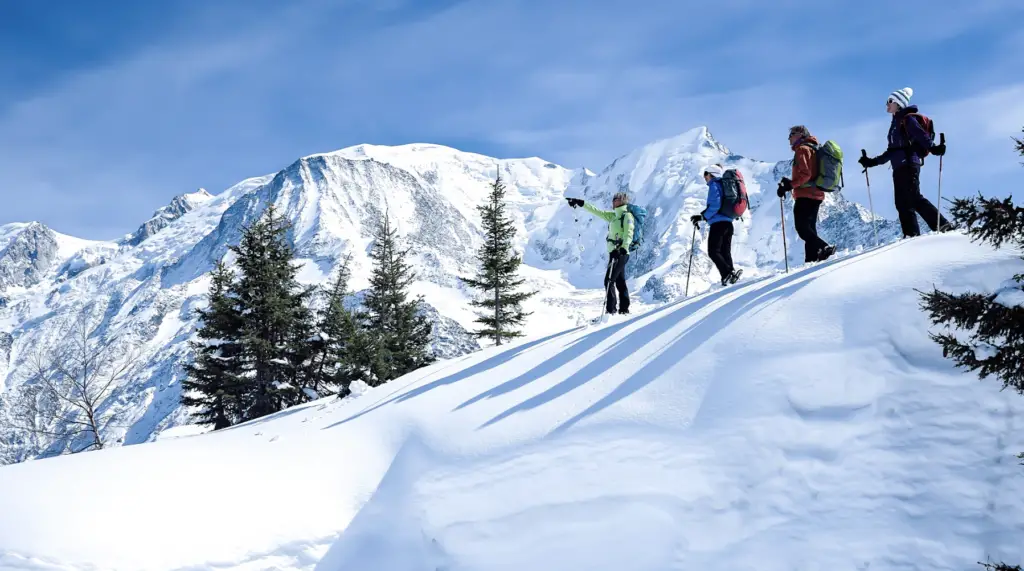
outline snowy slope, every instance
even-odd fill
[[[114,415],[104,434],[112,446],[155,440],[162,431],[187,423],[189,413],[178,406],[182,364],[191,358],[187,344],[197,327],[193,310],[203,304],[210,270],[218,259],[231,259],[228,247],[236,243],[243,229],[272,203],[293,223],[292,238],[302,265],[300,282],[323,283],[346,255],[353,254],[353,288],[366,287],[371,266],[368,257],[374,223],[387,212],[412,253],[411,262],[419,276],[411,292],[423,295],[437,332],[432,349],[442,357],[458,356],[481,346],[467,331],[476,327],[469,301],[475,294],[457,278],[473,273],[482,235],[477,210],[499,170],[506,183],[519,247],[524,254],[526,287],[539,293],[525,305],[532,314],[525,327],[531,334],[546,335],[581,323],[601,312],[605,224],[567,207],[564,196],[582,196],[607,208],[612,192],[625,187],[652,212],[645,246],[628,267],[635,310],[680,297],[688,267],[692,228],[687,215],[702,208],[707,186],[696,176],[707,163],[721,161],[741,167],[749,180],[753,203],[750,214],[737,224],[736,259],[750,277],[770,273],[783,264],[777,201],[771,189],[788,168],[788,162],[768,163],[735,156],[703,127],[631,151],[597,174],[585,169],[570,170],[537,158],[497,159],[437,145],[415,144],[392,147],[365,145],[304,157],[275,173],[248,179],[214,196],[202,189],[176,197],[130,234],[111,242],[76,241],[37,223],[0,226],[0,347],[0,416],[5,415],[6,394],[30,380],[29,366],[35,354],[61,338],[61,329],[75,314],[91,315],[101,335],[121,334],[143,352],[144,372],[121,385],[103,407]],[[821,226],[826,237],[852,252],[871,243],[870,221],[864,209],[835,195],[823,206]],[[58,438],[30,439],[22,432],[0,429],[0,464],[53,455],[77,446]],[[704,292],[718,280],[700,233],[689,292]],[[792,266],[803,259],[790,216],[787,221]],[[896,223],[882,220],[878,229],[883,242],[896,236]]]
[[[0,569],[373,569],[378,571],[495,570],[620,570],[969,569],[987,558],[1024,561],[1024,475],[1012,455],[1024,449],[1024,398],[954,369],[927,335],[928,325],[915,289],[992,290],[1024,266],[1015,253],[973,244],[959,234],[912,239],[782,274],[766,275],[597,328],[579,327],[448,360],[343,401],[325,399],[217,433],[165,438],[158,442],[1,467],[0,478]]]

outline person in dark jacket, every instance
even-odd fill
[[[736,283],[742,274],[742,270],[735,270],[731,255],[731,243],[733,235],[733,222],[731,218],[719,212],[722,204],[723,194],[721,183],[724,170],[720,165],[711,165],[705,168],[703,175],[705,181],[708,185],[708,193],[705,210],[701,214],[691,215],[691,222],[698,228],[701,220],[706,220],[710,225],[708,240],[708,253],[721,275],[721,282],[723,286]]]
[[[893,171],[894,197],[904,237],[911,237],[921,235],[917,215],[921,216],[932,231],[936,230],[937,219],[941,216],[936,206],[920,193],[920,171],[925,151],[938,156],[944,156],[946,149],[944,144],[935,145],[924,127],[915,115],[919,112],[917,106],[909,104],[913,90],[907,87],[891,93],[887,101],[886,110],[893,115],[888,134],[888,146],[885,152],[873,158],[862,156],[858,161],[865,169],[890,162]],[[942,232],[951,229],[949,222],[942,216],[940,226]]]
[[[813,183],[818,176],[818,164],[816,154],[819,143],[804,125],[791,127],[789,134],[789,142],[795,154],[792,169],[792,178],[782,177],[776,194],[783,199],[786,193],[792,190],[794,198],[794,224],[798,235],[805,243],[805,263],[823,261],[835,253],[836,247],[827,243],[818,236],[816,226],[820,207],[825,197],[824,192]]]

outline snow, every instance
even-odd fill
[[[16,235],[34,223],[16,223],[18,222],[0,225],[0,252],[16,237]]]
[[[62,260],[68,259],[86,248],[116,249],[116,245],[110,242],[83,239],[57,232],[54,232],[58,246],[58,258]]]
[[[1024,265],[1014,252],[993,250],[953,233],[907,240],[783,272],[771,272],[598,326],[580,326],[443,361],[376,388],[359,387],[346,400],[324,399],[222,431],[177,438],[1,467],[0,475],[0,569],[267,569],[425,571],[465,569],[608,570],[970,569],[986,559],[1024,561],[1024,473],[1012,456],[1024,449],[1024,398],[955,368],[932,340],[917,289],[992,291]]]
[[[1024,306],[1024,286],[1014,280],[1010,280],[999,291],[997,296],[995,297],[994,302],[1008,307],[1015,307]]]
[[[974,347],[974,354],[976,359],[983,361],[990,359],[998,354],[998,348],[986,343],[981,343]]]

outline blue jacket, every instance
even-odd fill
[[[720,176],[712,179],[708,182],[708,193],[706,203],[706,208],[701,214],[704,219],[710,224],[721,222],[732,222],[732,219],[718,212],[722,204],[723,192]]]
[[[906,117],[907,114],[919,112],[917,106],[912,105],[904,108],[893,114],[891,125],[888,134],[888,149],[878,157],[882,165],[889,161],[894,169],[906,165],[922,166],[923,162],[919,154],[932,147],[933,143],[925,129],[915,117]],[[901,128],[901,121],[905,128]]]

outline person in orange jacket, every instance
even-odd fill
[[[826,260],[835,253],[836,247],[827,243],[818,236],[816,227],[819,209],[826,194],[813,183],[818,176],[816,154],[819,143],[804,125],[791,127],[789,134],[789,141],[794,154],[791,178],[782,177],[777,190],[778,197],[783,198],[787,192],[792,191],[795,200],[793,210],[794,224],[798,235],[805,243],[805,263]]]

